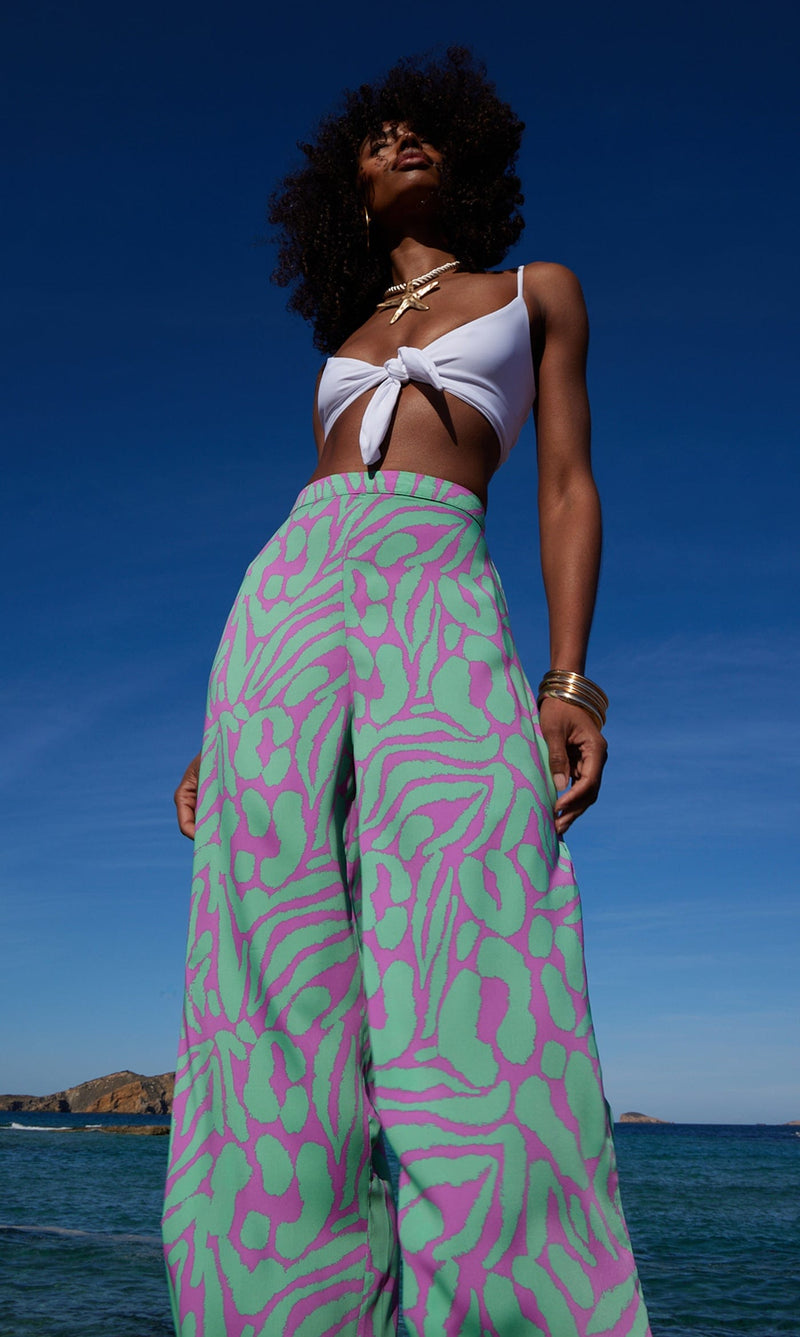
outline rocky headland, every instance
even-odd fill
[[[160,1124],[162,1125],[102,1125],[96,1126],[91,1130],[99,1133],[117,1135],[160,1136],[168,1136],[170,1132],[170,1125]]]
[[[174,1073],[166,1073],[155,1076],[145,1076],[126,1069],[103,1077],[93,1079],[68,1089],[43,1096],[17,1095],[0,1095],[0,1110],[16,1112],[108,1113],[167,1115],[171,1113],[174,1087]]]
[[[665,1124],[670,1122],[639,1112],[630,1111],[622,1114],[619,1118],[618,1122],[623,1123],[653,1124]]]
[[[122,1070],[46,1096],[19,1095],[15,1094],[0,1095],[0,1111],[15,1112],[106,1113],[166,1116],[171,1114],[174,1088],[174,1073],[147,1076],[128,1070]],[[142,1134],[161,1135],[169,1130],[163,1125],[117,1125],[104,1127],[103,1131],[128,1132]],[[627,1111],[619,1116],[618,1123],[663,1125],[671,1122],[638,1111]],[[800,1120],[789,1120],[784,1126],[799,1126]]]

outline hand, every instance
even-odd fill
[[[187,838],[194,839],[195,833],[195,818],[197,801],[200,763],[201,756],[199,753],[189,764],[174,794],[174,801],[176,806],[178,823],[180,830]]]
[[[544,697],[540,709],[540,723],[549,752],[550,768],[559,796],[555,805],[555,825],[557,833],[561,838],[571,825],[598,797],[603,769],[607,756],[607,743],[589,715],[582,709],[556,698]]]

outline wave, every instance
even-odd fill
[[[12,1130],[35,1131],[64,1131],[64,1125],[57,1125],[53,1124],[47,1125],[32,1125],[13,1122],[5,1126]]]
[[[89,1239],[97,1242],[104,1241],[110,1243],[136,1243],[160,1247],[160,1236],[154,1232],[151,1236],[129,1233],[105,1231],[94,1231],[47,1225],[16,1224],[0,1222],[0,1235],[18,1233],[41,1235],[53,1235]]]
[[[5,1125],[0,1125],[0,1130],[4,1127],[11,1130],[26,1131],[53,1131],[57,1132],[70,1131],[97,1130],[106,1127],[111,1127],[115,1125],[102,1123],[84,1124],[59,1124],[37,1125],[15,1122]]]

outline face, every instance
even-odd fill
[[[406,123],[385,122],[380,133],[367,137],[361,147],[358,162],[359,179],[370,214],[377,218],[393,213],[397,208],[434,206],[441,182],[442,155],[424,135],[416,132]]]

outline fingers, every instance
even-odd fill
[[[577,818],[589,807],[596,802],[599,792],[599,776],[596,780],[591,776],[582,776],[560,795],[555,806],[555,826],[559,836],[563,835]]]
[[[176,806],[179,829],[188,839],[194,839],[196,827],[195,820],[199,778],[200,754],[198,754],[189,764],[174,794],[174,801]]]
[[[555,787],[559,793],[567,789],[572,773],[572,766],[567,755],[566,747],[563,735],[560,730],[558,732],[544,733],[548,748],[550,769]]]
[[[555,805],[555,825],[557,834],[561,837],[581,814],[597,800],[607,755],[607,743],[588,715],[579,708],[548,697],[542,703],[541,726],[548,748],[554,784],[559,792]]]
[[[182,834],[193,841],[195,834],[195,804],[191,799],[186,797],[180,785],[173,796],[176,805],[178,825]]]

